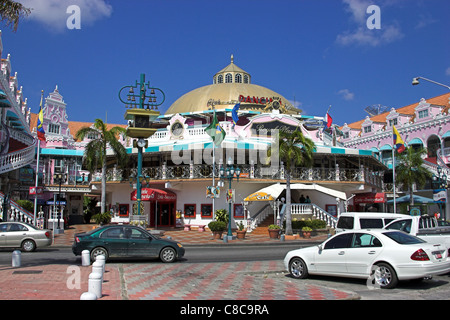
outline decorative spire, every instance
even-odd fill
[[[235,63],[234,62],[234,57],[232,53],[231,55],[231,64]]]

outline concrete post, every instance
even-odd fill
[[[101,265],[102,267],[102,271],[104,274],[105,270],[106,259],[104,255],[99,255],[96,257],[96,261],[98,261]]]
[[[94,272],[89,275],[88,293],[89,292],[95,294],[97,298],[98,299],[102,297],[102,275],[98,273],[94,273]]]
[[[80,300],[97,300],[97,298],[96,294],[89,292],[85,292],[80,296]]]
[[[92,273],[95,273],[100,275],[102,282],[103,280],[103,267],[100,261],[95,261],[92,265]]]
[[[89,266],[90,264],[90,254],[88,250],[83,250],[81,255],[82,265],[83,266]]]
[[[12,254],[12,267],[20,267],[21,265],[21,251],[19,250],[14,250]]]

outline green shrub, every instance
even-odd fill
[[[212,231],[222,231],[226,230],[227,226],[227,224],[225,222],[221,221],[211,221],[208,225],[209,229]]]

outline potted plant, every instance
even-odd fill
[[[312,228],[311,228],[307,226],[306,226],[302,228],[303,237],[308,239],[312,236],[311,235]]]
[[[222,234],[225,229],[226,231],[226,223],[222,221],[211,221],[208,225],[209,229],[212,231],[214,240],[215,239],[221,239]]]
[[[111,216],[110,212],[106,212],[102,213],[99,213],[93,216],[94,219],[97,224],[101,225],[108,224],[111,220]]]
[[[278,239],[281,228],[280,226],[274,224],[270,224],[268,228],[270,238],[273,239]]]
[[[236,231],[237,235],[238,240],[239,239],[243,239],[245,238],[246,230],[244,229],[244,225],[242,221],[236,226],[238,226],[238,230]]]

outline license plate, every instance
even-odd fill
[[[431,252],[435,255],[436,259],[442,259],[442,256],[441,251],[433,251],[435,252]]]

